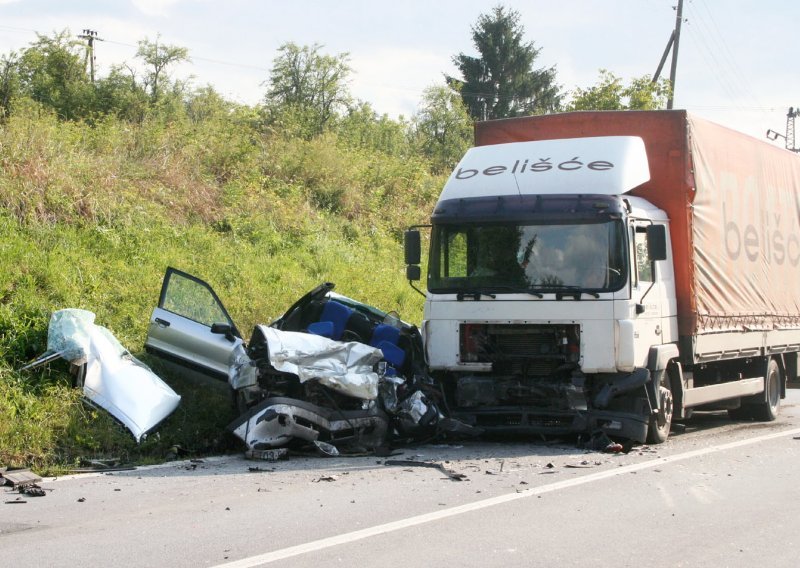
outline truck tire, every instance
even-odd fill
[[[781,387],[780,383],[782,379],[780,369],[775,359],[770,359],[767,369],[765,380],[765,401],[756,404],[751,406],[751,415],[755,420],[762,421],[774,421],[778,416],[780,404]]]
[[[657,390],[659,409],[657,414],[651,416],[647,436],[647,442],[651,444],[660,444],[666,441],[670,432],[673,413],[673,398],[669,380],[670,381],[668,373],[663,373],[662,378]]]

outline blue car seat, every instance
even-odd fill
[[[336,301],[330,300],[324,306],[318,322],[313,323],[308,326],[308,332],[335,340],[340,340],[344,332],[347,321],[353,312],[350,308]]]
[[[400,330],[392,326],[384,324],[379,324],[374,329],[370,343],[371,346],[379,348],[383,352],[384,358],[390,365],[396,369],[401,367],[405,360],[406,355],[405,351],[398,346],[400,334]]]

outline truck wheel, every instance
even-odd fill
[[[765,389],[766,401],[755,404],[751,406],[751,415],[755,420],[764,421],[774,421],[778,416],[780,404],[781,380],[781,375],[779,367],[775,360],[771,359],[769,362],[765,379]]]
[[[658,388],[659,408],[658,413],[651,417],[647,437],[647,442],[651,444],[660,444],[666,441],[670,432],[673,413],[673,398],[671,390],[669,386],[669,376],[664,372],[662,380]]]

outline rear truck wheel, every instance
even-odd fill
[[[668,373],[664,372],[657,390],[658,404],[658,412],[651,417],[648,429],[647,442],[651,444],[660,444],[666,441],[670,432],[673,413],[673,397],[669,383],[670,379]]]
[[[753,419],[761,421],[774,421],[778,416],[780,404],[781,386],[781,372],[776,360],[770,358],[765,379],[765,400],[756,404],[751,406],[751,412]]]

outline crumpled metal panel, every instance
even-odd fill
[[[48,332],[48,353],[59,353],[61,357],[77,365],[85,364],[83,383],[83,395],[94,404],[106,410],[132,432],[137,442],[149,431],[175,410],[181,398],[145,365],[132,356],[119,342],[108,329],[94,324],[95,314],[87,310],[73,309],[63,309],[52,314]]]
[[[383,357],[381,350],[362,343],[334,341],[323,337],[301,332],[282,331],[271,327],[261,325],[257,326],[267,342],[270,363],[276,370],[297,375],[301,383],[310,380],[318,380],[322,384],[346,395],[365,400],[377,400],[379,377],[373,368]]]

